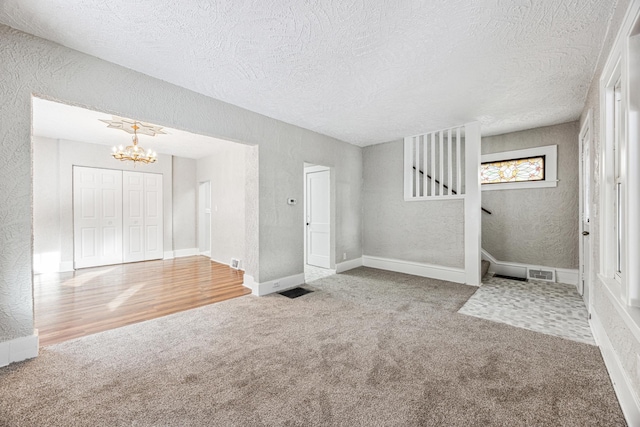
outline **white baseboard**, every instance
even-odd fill
[[[346,261],[336,264],[336,274],[339,274],[346,271],[357,268],[363,265],[363,261],[361,257],[355,259]]]
[[[174,251],[166,251],[165,250],[163,259],[166,260],[174,259]]]
[[[59,268],[59,272],[70,272],[74,271],[74,268],[73,261],[68,261],[70,262],[61,262]]]
[[[629,426],[640,426],[640,403],[637,396],[634,392],[630,379],[616,353],[595,310],[594,309],[590,323],[592,332],[599,347],[623,413]]]
[[[511,262],[499,261],[486,251],[483,248],[482,253],[482,259],[489,261],[491,265],[489,269],[490,273],[516,277],[527,277],[527,269],[529,268],[538,269],[539,268],[551,270],[555,270],[557,282],[574,285],[578,285],[578,278],[579,274],[577,269],[570,269],[533,265]]]
[[[203,251],[205,252],[200,252],[199,255],[209,257],[211,257],[211,252],[209,251]]]
[[[199,254],[198,252],[198,248],[187,248],[189,249],[184,249],[174,250],[173,253],[174,258],[186,257],[191,256],[195,256]]]
[[[362,260],[362,264],[367,267],[375,268],[414,275],[459,283],[465,283],[466,278],[464,269],[440,266],[422,263],[377,257],[363,255]]]
[[[579,272],[577,269],[573,269],[555,268],[556,272],[556,281],[560,283],[571,284],[577,286],[578,284]]]
[[[38,331],[34,329],[34,334],[29,336],[17,338],[9,341],[1,342],[0,345],[0,367],[9,365],[11,363],[22,361],[28,359],[37,357],[39,345]]]
[[[253,295],[262,296],[277,292],[280,292],[301,285],[305,283],[305,277],[304,273],[298,274],[282,278],[276,279],[261,283],[256,282],[253,276],[245,274],[244,279],[243,286],[250,288]]]

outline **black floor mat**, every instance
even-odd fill
[[[314,292],[313,291],[299,287],[298,287],[285,291],[279,293],[279,294],[289,298],[296,298],[312,292]]]
[[[496,274],[492,277],[508,279],[517,281],[521,281],[526,282],[527,280],[527,278],[517,277],[510,276],[498,274]]]

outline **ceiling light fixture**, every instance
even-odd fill
[[[134,144],[125,148],[121,145],[118,147],[114,146],[112,149],[112,154],[113,158],[123,161],[130,161],[134,162],[134,166],[138,163],[148,164],[157,162],[157,153],[149,149],[146,152],[145,149],[138,145],[137,131],[139,128],[136,121],[131,128],[135,131],[132,140]]]
[[[119,129],[131,134],[133,134],[133,145],[125,147],[122,145],[112,148],[112,157],[118,160],[125,161],[130,161],[134,162],[134,166],[138,163],[148,164],[157,162],[157,152],[150,150],[146,150],[138,144],[138,130],[142,134],[153,136],[160,134],[166,134],[160,126],[135,121],[115,116],[112,116],[112,120],[98,119],[107,124],[109,128]]]

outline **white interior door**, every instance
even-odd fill
[[[207,256],[211,256],[211,190],[210,181],[209,181],[199,183],[198,208],[199,215],[198,238],[199,254]]]
[[[163,203],[162,180],[162,175],[158,174],[144,173],[144,204],[143,208],[144,218],[144,238],[145,242],[144,249],[144,260],[162,259],[164,255],[163,244]]]
[[[123,253],[122,234],[123,230],[122,213],[122,171],[100,169],[74,166],[73,171],[73,183],[74,241],[74,268],[80,268],[121,263],[123,259]]]
[[[306,191],[306,259],[308,264],[324,268],[330,268],[330,172],[328,168],[313,167],[305,169]]]
[[[124,262],[136,262],[145,260],[144,222],[145,224],[144,209],[144,174],[140,172],[123,171],[123,226]]]
[[[591,119],[590,111],[580,133],[580,150],[581,150],[580,163],[580,233],[579,237],[580,241],[579,249],[580,253],[579,278],[579,282],[578,289],[583,298],[588,311],[590,311],[590,258],[591,254],[590,239],[590,185],[591,181],[590,166]]]

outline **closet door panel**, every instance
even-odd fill
[[[74,268],[80,268],[121,263],[123,259],[122,244],[122,171],[73,166],[73,182],[74,240]]]
[[[164,257],[163,242],[163,204],[162,181],[162,175],[156,174],[144,174],[144,199],[145,253],[145,260],[161,259]]]
[[[145,259],[144,248],[144,210],[143,206],[144,194],[144,173],[123,171],[123,194],[124,234],[123,238],[124,242],[124,262],[132,262],[142,261]]]

